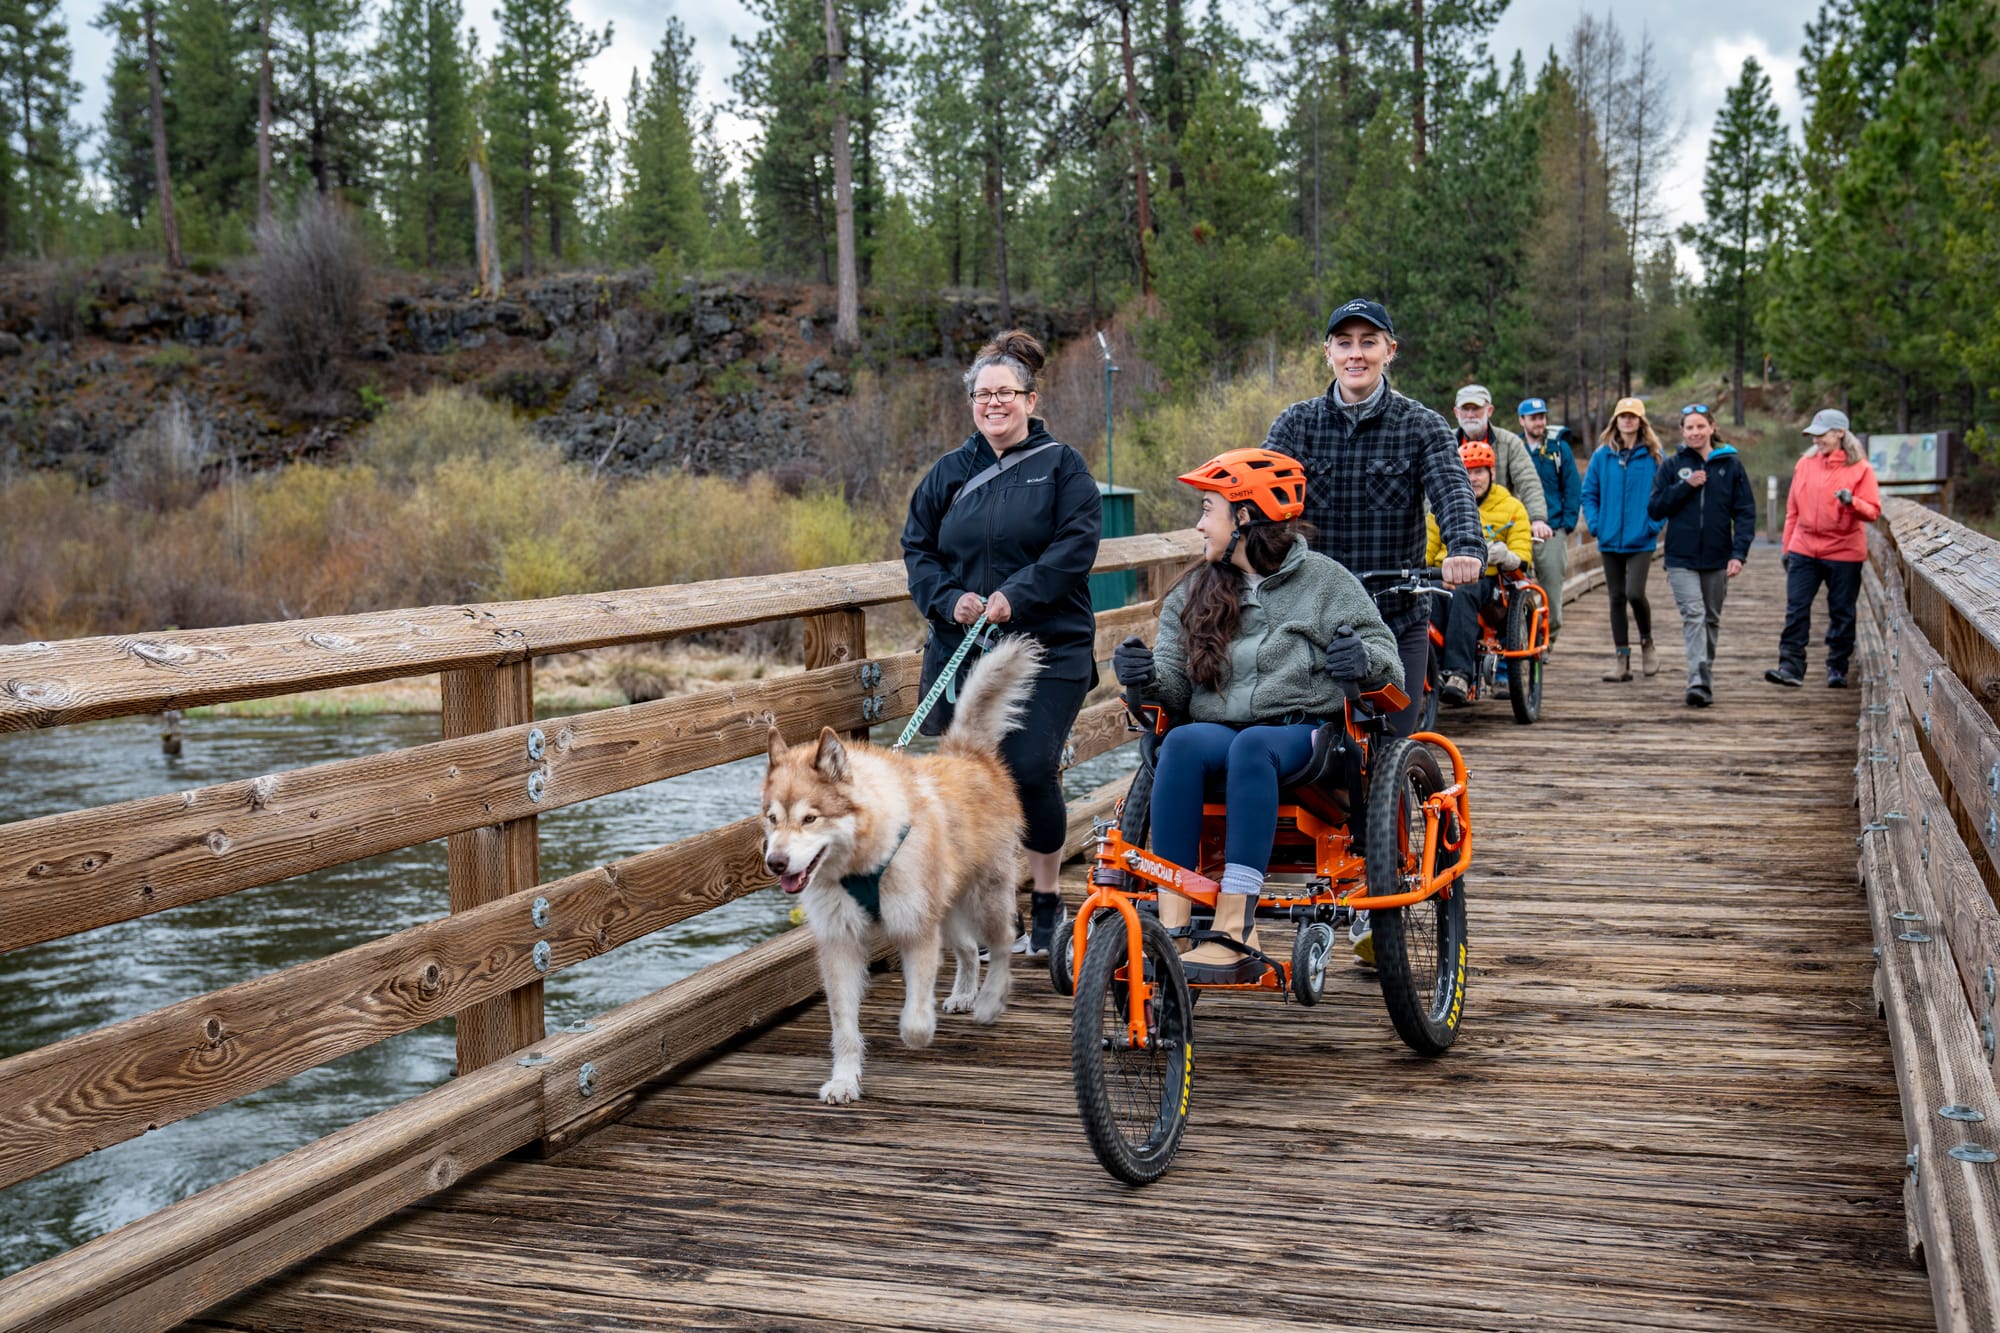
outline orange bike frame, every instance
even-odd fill
[[[1542,656],[1549,647],[1548,600],[1546,593],[1539,585],[1532,580],[1512,586],[1515,594],[1532,588],[1540,597],[1530,624],[1529,648],[1518,650],[1497,649],[1500,656],[1506,659],[1514,659]]]

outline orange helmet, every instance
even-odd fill
[[[1267,521],[1278,522],[1303,514],[1306,476],[1303,468],[1293,457],[1263,448],[1241,448],[1225,452],[1177,479],[1197,489],[1216,492],[1232,505],[1250,502]]]
[[[1491,444],[1480,441],[1468,441],[1460,445],[1459,451],[1463,465],[1469,470],[1475,468],[1493,469],[1496,465],[1496,454]]]

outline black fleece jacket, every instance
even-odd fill
[[[1667,524],[1661,544],[1665,567],[1699,570],[1723,569],[1731,559],[1746,560],[1754,538],[1756,504],[1749,476],[1732,446],[1717,444],[1705,462],[1698,452],[1685,446],[1662,462],[1657,470],[1648,504],[1648,515]],[[1707,481],[1701,488],[1688,485],[1684,478],[1695,470],[1705,470]]]
[[[1101,493],[1080,453],[1062,444],[1006,471],[955,505],[951,501],[970,478],[995,462],[997,457],[983,435],[976,433],[937,462],[914,491],[902,540],[912,600],[931,626],[922,676],[927,687],[962,640],[966,629],[951,618],[954,606],[967,591],[986,597],[1003,592],[1012,608],[1012,619],[1000,632],[1032,635],[1046,650],[1044,675],[1051,679],[1093,680],[1095,627],[1088,582],[1101,537]],[[1034,417],[1021,451],[1054,442],[1043,421]]]

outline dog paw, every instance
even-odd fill
[[[939,1006],[941,1012],[948,1014],[955,1014],[971,1012],[974,1008],[974,1001],[971,995],[962,995],[953,994],[944,999]]]
[[[972,1010],[975,1021],[981,1024],[992,1024],[1004,1013],[1007,999],[1003,996],[993,1000],[979,1002]]]
[[[915,1049],[922,1049],[931,1044],[935,1034],[935,1017],[927,1016],[921,1019],[904,1018],[900,1026],[901,1039],[906,1046]]]
[[[860,1096],[860,1086],[858,1078],[850,1075],[844,1075],[831,1078],[820,1087],[818,1094],[819,1100],[830,1105],[844,1105],[857,1101]]]

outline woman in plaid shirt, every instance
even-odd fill
[[[1315,531],[1312,546],[1354,573],[1422,567],[1426,548],[1425,499],[1436,516],[1447,552],[1441,571],[1447,588],[1477,581],[1481,575],[1487,547],[1466,469],[1460,460],[1455,433],[1439,414],[1391,388],[1385,371],[1398,346],[1388,313],[1380,303],[1355,299],[1335,310],[1328,321],[1325,352],[1333,377],[1324,396],[1292,405],[1274,421],[1264,446],[1300,460],[1308,474],[1305,518]],[[1384,619],[1395,635],[1412,704],[1391,720],[1395,735],[1410,735],[1419,719],[1428,657],[1428,609],[1419,595],[1389,594],[1377,599]]]

